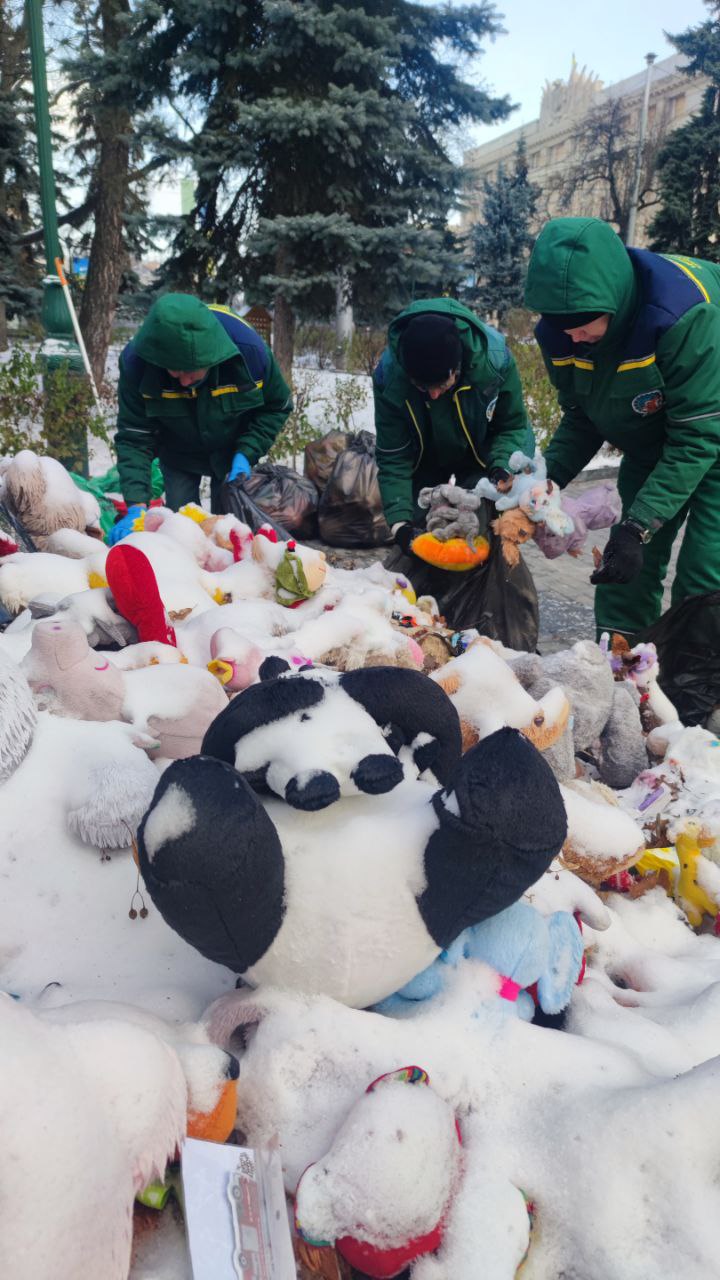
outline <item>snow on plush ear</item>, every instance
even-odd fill
[[[164,772],[138,834],[139,867],[150,895],[169,926],[206,957],[241,974],[264,955],[279,930],[284,916],[284,859],[275,827],[252,790],[234,768],[218,760],[198,756],[174,762]]]
[[[562,847],[567,834],[567,822],[562,795],[550,767],[539,753],[518,730],[503,728],[485,738],[466,753],[456,773],[452,792],[438,792],[432,801],[440,824],[427,843],[424,860],[427,885],[417,904],[429,933],[440,948],[446,948],[466,927],[478,923],[510,906],[542,875]]]
[[[37,721],[37,713],[32,694],[25,675],[14,662],[0,651],[0,783],[9,778],[23,761],[31,745]]]
[[[390,726],[391,732],[398,731],[403,744],[412,747],[416,765],[420,771],[430,770],[442,785],[450,784],[461,758],[461,735],[459,718],[455,708],[443,689],[420,672],[392,667],[374,667],[345,672],[340,678],[340,685],[363,707],[382,729]]]

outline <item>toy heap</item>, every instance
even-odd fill
[[[707,730],[683,727],[661,687],[655,649],[609,636],[548,656],[511,651],[472,632],[450,633],[432,600],[378,564],[348,572],[330,566],[319,551],[198,508],[152,508],[112,551],[97,536],[97,512],[53,464],[26,451],[1,465],[2,500],[30,532],[37,551],[0,543],[0,603],[14,619],[0,635],[1,961],[0,1274],[14,1280],[187,1276],[173,1263],[147,1265],[145,1235],[132,1228],[135,1196],[151,1199],[187,1133],[223,1142],[235,1128],[258,1147],[278,1136],[301,1274],[424,1279],[543,1280],[563,1274],[598,1280],[681,1274],[700,1280],[716,1275],[720,965],[720,742]],[[532,462],[518,457],[512,495],[494,496],[506,556],[516,555],[528,523],[558,541],[552,553],[577,552],[599,508],[569,510]],[[443,488],[426,494],[431,561],[483,559],[474,504]]]

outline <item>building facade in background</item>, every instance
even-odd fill
[[[568,80],[547,83],[543,92],[539,119],[504,133],[494,139],[465,153],[464,162],[471,177],[462,224],[464,229],[482,217],[482,178],[494,178],[501,163],[507,173],[513,168],[520,138],[524,139],[530,180],[541,190],[537,211],[537,225],[558,214],[591,215],[614,221],[608,182],[599,176],[591,184],[580,181],[581,174],[602,169],[602,137],[597,139],[597,152],[593,153],[592,138],[612,116],[622,131],[616,142],[621,149],[624,138],[625,158],[616,161],[620,182],[628,182],[637,140],[646,78],[645,70],[607,87],[593,74],[573,64]],[[646,156],[650,173],[654,157],[666,133],[684,123],[699,109],[703,93],[710,81],[701,76],[690,78],[682,73],[683,58],[678,53],[653,64],[651,73]],[[655,209],[650,205],[639,210],[634,241],[638,246],[646,245],[648,225]]]

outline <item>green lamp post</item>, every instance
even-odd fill
[[[45,336],[40,352],[45,374],[49,378],[62,372],[84,375],[84,363],[74,335],[74,328],[54,261],[62,256],[59,238],[47,82],[42,0],[26,0],[26,8],[31,59],[44,243],[47,272],[43,284],[41,315]],[[67,431],[57,446],[65,465],[88,475],[87,430],[83,412],[78,412],[78,428],[69,440]],[[87,401],[85,376],[77,381],[78,409]],[[52,443],[53,421],[46,419],[46,434]]]

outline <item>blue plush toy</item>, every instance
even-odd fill
[[[429,1000],[444,989],[450,968],[455,968],[465,959],[480,959],[497,971],[504,979],[500,993],[521,1018],[531,1021],[536,1003],[527,989],[537,983],[537,1000],[544,1013],[555,1014],[566,1008],[581,971],[584,951],[580,929],[572,914],[560,910],[546,918],[526,902],[518,901],[507,909],[474,926],[467,928],[435,961],[392,996],[376,1006],[376,1011],[393,1016],[407,1012],[410,1003]]]

